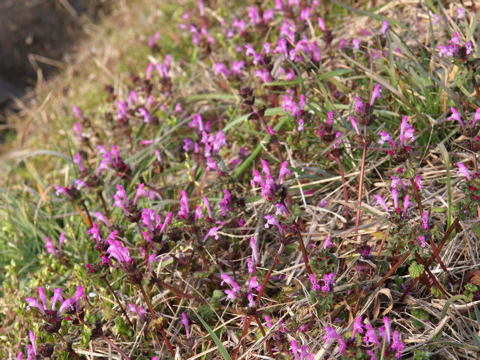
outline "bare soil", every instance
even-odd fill
[[[2,113],[11,101],[12,97],[17,97],[23,95],[27,89],[35,84],[39,70],[44,78],[54,73],[60,65],[64,55],[83,34],[83,27],[86,22],[98,19],[105,9],[106,0],[0,0],[0,123],[2,119]]]

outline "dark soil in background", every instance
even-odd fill
[[[106,10],[107,0],[0,0],[0,123],[5,122],[5,111],[12,103],[12,98],[22,96],[30,87],[34,86],[37,78],[37,69],[41,70],[44,78],[54,73],[58,68],[55,64],[62,61],[64,55],[82,36],[83,28],[82,23],[98,19],[100,14]],[[0,142],[2,137],[2,131],[0,131]]]

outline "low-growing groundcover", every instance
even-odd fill
[[[338,359],[476,359],[480,351],[480,283],[478,244],[480,210],[477,153],[479,149],[480,90],[477,84],[477,10],[473,4],[361,2],[281,0],[245,3],[213,1],[155,4],[164,14],[148,35],[139,30],[134,45],[125,51],[125,65],[89,104],[79,98],[68,105],[69,116],[49,125],[48,130],[64,128],[60,135],[16,161],[2,194],[1,215],[2,286],[0,340],[0,357],[14,359]],[[153,5],[134,8],[147,20]]]

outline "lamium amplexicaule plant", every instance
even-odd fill
[[[102,94],[92,105],[71,98],[62,139],[48,143],[63,160],[23,180],[25,192],[9,187],[1,239],[18,254],[2,264],[1,357],[12,359],[302,359],[474,359],[480,354],[479,323],[480,275],[477,262],[480,212],[480,185],[477,156],[480,146],[480,90],[477,84],[476,29],[479,19],[475,4],[400,4],[378,1],[267,0],[244,3],[200,0],[171,4],[142,1],[137,11],[150,19],[135,31],[135,42],[125,41],[128,69],[112,75]],[[37,160],[22,159],[28,170]],[[41,244],[25,250],[28,242]]]

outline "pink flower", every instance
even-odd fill
[[[457,163],[457,165],[459,169],[459,173],[463,175],[468,179],[466,180],[471,180],[471,176],[468,169],[467,168],[463,163]]]
[[[386,36],[385,35],[389,27],[389,25],[388,20],[385,20],[382,24],[382,28],[381,33],[382,31],[382,36]]]
[[[225,283],[232,287],[232,289],[236,292],[241,290],[240,286],[228,275],[223,273],[222,275],[221,273],[221,277],[222,281],[221,284],[222,286],[224,282]]]
[[[269,228],[271,224],[272,225],[276,226],[281,234],[283,234],[283,230],[282,228],[276,219],[271,215],[265,215],[264,217],[267,222],[265,225],[265,228]]]
[[[178,212],[178,216],[183,219],[188,219],[189,215],[188,197],[186,191],[182,190],[182,196],[180,202],[180,209]]]
[[[381,98],[381,89],[380,85],[377,84],[374,88],[374,90],[373,90],[370,102],[370,106],[373,106],[374,103],[377,98]]]
[[[386,342],[389,344],[391,340],[391,327],[389,318],[386,316],[383,318],[385,329]]]
[[[330,236],[327,236],[324,243],[323,248],[326,249],[330,247],[334,247],[336,246],[335,244],[331,242],[331,240]]]
[[[428,229],[428,217],[429,215],[427,211],[425,211],[422,213],[422,217],[423,229],[426,230]]]
[[[425,236],[419,236],[418,239],[418,244],[423,248],[425,248],[426,244]]]
[[[47,252],[55,256],[56,256],[57,252],[55,247],[53,243],[49,237],[46,237],[45,241],[46,241],[45,247],[47,250]]]
[[[362,325],[362,317],[360,316],[356,318],[353,325],[352,339],[356,338],[355,337],[355,335],[358,331],[359,334],[363,334],[364,331]]]
[[[252,5],[248,8],[248,17],[250,18],[250,22],[252,25],[256,25],[261,22],[261,18],[259,13],[256,7]]]
[[[133,263],[134,261],[132,257],[130,256],[128,248],[124,247],[120,241],[116,240],[112,241],[110,241],[110,244],[107,250],[107,254],[108,253],[110,258],[115,258],[119,263],[123,265],[127,265]]]
[[[258,248],[256,244],[255,237],[251,237],[250,240],[250,244],[252,251],[252,257],[254,262],[257,263],[258,263],[259,259],[258,258]]]
[[[139,319],[143,320],[141,321],[145,320],[146,316],[146,310],[140,304],[137,308],[134,304],[129,304],[129,311],[130,311],[138,315]]]
[[[187,313],[182,312],[181,316],[182,318],[182,323],[185,328],[187,339],[188,339],[190,335],[189,330],[189,323],[188,318],[186,314]]]
[[[480,120],[480,108],[476,108],[478,109],[476,110],[472,124],[472,128],[474,128],[478,120]]]
[[[403,350],[405,347],[404,343],[400,341],[400,335],[398,331],[394,331],[393,334],[393,339],[391,347],[392,350],[396,350],[395,358],[398,359],[401,357],[401,354]]]
[[[245,68],[245,62],[243,61],[234,61],[232,62],[232,66],[231,68],[232,74],[236,75],[240,75]]]
[[[291,349],[294,356],[294,358],[295,360],[299,360],[298,353],[298,349],[299,351],[296,340],[293,339],[291,342]]]
[[[78,119],[84,121],[85,119],[80,109],[76,106],[72,106],[72,109],[74,113],[74,116]]]
[[[312,290],[315,291],[319,292],[321,289],[320,285],[317,282],[314,274],[309,274],[309,278],[310,282],[312,285]]]
[[[324,21],[321,17],[318,17],[317,21],[318,23],[318,25],[321,31],[324,32],[326,29]]]
[[[229,70],[227,68],[223,63],[219,62],[214,65],[214,71],[215,75],[223,74],[226,78],[228,78],[230,74]]]
[[[350,116],[350,121],[353,127],[357,134],[358,135],[360,135],[360,132],[356,121],[354,117],[352,116]]]
[[[389,212],[389,210],[384,199],[379,195],[374,195],[375,199],[376,197],[377,203],[377,204],[381,205],[385,210],[387,212]]]
[[[454,120],[458,121],[461,127],[464,128],[464,125],[458,112],[456,108],[455,107],[451,107],[451,110],[452,114],[448,119],[449,121]]]
[[[331,288],[330,289],[330,285],[334,284],[335,273],[329,273],[331,274],[326,274],[323,276],[323,280],[324,284],[321,289],[324,292],[330,292]]]
[[[84,172],[86,169],[84,165],[83,164],[82,158],[80,154],[81,153],[76,153],[73,158],[73,162],[78,166],[81,172]]]
[[[219,228],[220,227],[212,227],[208,232],[204,238],[203,241],[204,243],[208,238],[213,236],[217,241],[219,237],[217,233]]]
[[[287,174],[290,175],[291,175],[291,171],[287,168],[289,162],[285,161],[281,164],[281,166],[278,179],[278,184],[281,184],[283,179]]]

